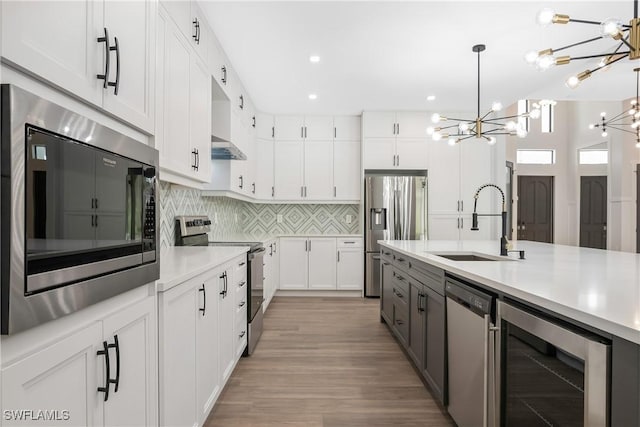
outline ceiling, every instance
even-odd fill
[[[577,61],[541,73],[524,62],[524,52],[560,46],[598,36],[598,26],[574,24],[540,27],[535,21],[537,12],[545,6],[579,19],[599,20],[616,17],[628,22],[633,12],[633,1],[580,1],[558,2],[502,1],[344,2],[340,1],[228,2],[199,0],[215,33],[258,109],[278,114],[348,114],[371,110],[407,110],[474,111],[476,103],[476,54],[470,50],[474,44],[483,43],[488,47],[481,57],[481,109],[486,111],[495,99],[508,106],[518,99],[552,98],[559,100],[621,100],[635,95],[634,61],[623,60],[606,72],[596,73],[574,91],[563,86],[568,75],[593,67],[597,60]],[[607,52],[616,44],[603,38],[580,50],[567,50],[572,56]],[[312,54],[321,56],[320,63],[312,64],[308,58]],[[317,94],[317,100],[308,100],[309,93]],[[429,102],[425,99],[432,93],[437,100]]]

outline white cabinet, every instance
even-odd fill
[[[338,290],[363,290],[363,242],[361,238],[356,238],[342,239],[337,239],[337,255],[336,284]]]
[[[430,141],[429,154],[429,216],[429,239],[439,240],[474,239],[491,239],[496,229],[497,220],[490,217],[479,217],[479,231],[471,231],[475,192],[481,185],[492,182],[491,176],[492,154],[494,148],[481,141],[471,139],[452,146],[443,141]],[[477,213],[500,213],[501,199],[498,192],[493,189],[485,189],[478,200]]]
[[[417,170],[428,169],[428,154],[426,129],[428,125],[426,112],[364,112],[363,117],[363,153],[364,169],[394,169]]]
[[[270,242],[265,242],[266,252],[264,256],[265,265],[264,268],[264,295],[265,301],[263,304],[263,311],[266,311],[278,287],[279,275],[279,254],[277,250],[277,239]]]
[[[159,68],[157,78],[157,108],[158,112],[156,132],[156,147],[160,153],[160,165],[162,170],[169,173],[163,179],[182,183],[179,179],[186,178],[198,182],[207,182],[211,178],[210,167],[211,99],[210,76],[207,66],[194,52],[173,22],[161,7],[158,22],[158,36]]]
[[[262,113],[258,113],[256,116],[256,138],[264,140],[271,140],[275,137],[274,116],[272,115]]]
[[[132,3],[108,0],[98,1],[87,0],[78,2],[18,1],[2,2],[1,50],[3,58],[22,69],[43,79],[73,95],[81,98],[148,132],[153,132],[154,116],[153,96],[155,61],[155,25],[156,7],[154,2],[136,2]]]
[[[289,140],[301,141],[304,137],[304,116],[295,116],[279,115],[275,117],[274,122],[275,132],[274,136],[276,140],[284,141]]]
[[[185,40],[189,41],[192,47],[205,62],[208,62],[209,47],[212,37],[212,33],[202,12],[195,1],[183,0],[161,0],[160,3],[166,10]]]
[[[276,140],[274,151],[274,176],[275,198],[281,200],[298,200],[303,198],[303,188],[304,172],[303,168],[304,158],[304,143],[300,140],[284,141]]]
[[[360,116],[333,116],[334,128],[334,141],[361,141],[361,121]]]
[[[334,124],[332,116],[305,116],[304,121],[304,139],[309,140],[332,141],[334,137]]]
[[[308,289],[336,289],[336,238],[310,238],[308,245]]]
[[[149,297],[93,323],[58,341],[3,367],[2,374],[3,411],[31,409],[58,410],[66,425],[88,426],[125,426],[129,425],[150,426],[157,425],[156,364],[156,339],[155,297]],[[5,419],[3,425],[24,425],[24,422],[13,422]]]
[[[341,141],[335,140],[333,146],[333,170],[334,196],[335,200],[359,200],[361,192],[360,141]]]
[[[331,139],[325,140],[310,140],[306,139],[304,143],[304,198],[310,200],[329,200],[334,197],[333,166],[333,143]]]
[[[256,161],[254,162],[255,168],[255,172],[256,192],[255,197],[260,200],[268,200],[273,199],[275,190],[274,177],[274,144],[273,140],[267,139],[257,139],[255,143],[255,153]]]
[[[242,280],[241,268],[246,268],[245,264],[240,265],[247,256],[243,255],[226,264],[196,277],[159,294],[160,379],[160,426],[187,425],[203,425],[223,387],[230,375],[238,359],[234,328],[238,319],[236,312],[237,284],[233,280],[234,274]],[[246,311],[239,314],[246,320]]]
[[[282,237],[279,242],[280,270],[279,289],[288,290],[312,289],[319,290],[336,290],[336,267],[337,261],[336,238],[310,237],[298,237],[286,238]]]

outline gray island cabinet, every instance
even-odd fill
[[[530,242],[518,242],[518,248],[526,251],[526,260],[501,259],[497,262],[452,261],[436,254],[462,253],[483,256],[496,256],[498,241],[381,241],[381,321],[387,324],[408,357],[420,373],[434,395],[444,406],[448,405],[447,339],[445,282],[448,276],[481,290],[487,291],[500,302],[514,305],[559,325],[594,337],[608,346],[608,362],[606,366],[606,395],[598,398],[606,400],[604,422],[596,425],[617,426],[640,426],[640,269],[640,255]],[[496,368],[492,373],[498,392],[488,395],[489,414],[496,413],[487,425],[511,426],[515,422],[506,420],[504,382],[506,346],[501,340],[496,340],[494,351],[489,359]],[[504,339],[504,325],[498,318],[496,323]],[[585,417],[592,408],[585,396]],[[491,317],[496,321],[495,305]],[[526,334],[516,338],[527,341]]]

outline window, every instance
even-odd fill
[[[541,133],[552,133],[554,130],[554,107],[555,103],[552,101],[542,100],[546,102],[541,102]]]
[[[528,164],[549,165],[555,163],[555,150],[547,149],[518,149],[517,152],[517,160],[516,160],[518,164]]]
[[[580,149],[579,152],[579,164],[608,164],[608,150],[596,149]]]

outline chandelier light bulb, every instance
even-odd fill
[[[545,54],[547,55],[542,55],[537,58],[535,64],[536,68],[540,71],[545,71],[547,70],[556,64],[556,59],[553,55]]]
[[[633,100],[632,101],[631,99],[630,104],[633,106],[637,105],[638,101],[635,99]]]
[[[634,119],[636,120],[640,118],[640,111],[636,112],[634,115]]]
[[[602,37],[615,38],[619,37],[621,34],[621,30],[623,26],[622,22],[616,18],[610,18],[603,21],[600,26],[600,32]]]
[[[494,137],[493,136],[489,137],[489,138],[487,142],[490,145],[495,145],[497,141],[498,140]]]
[[[448,139],[448,145],[450,146],[454,146],[457,142],[458,141],[454,138],[452,137]]]
[[[434,127],[427,127],[426,130],[426,134],[429,135],[433,135],[434,131],[435,131]]]
[[[607,137],[608,135],[609,134],[605,131],[603,131],[601,135],[603,138]]]
[[[633,129],[637,129],[640,125],[640,122],[636,121],[635,121],[630,125]]]
[[[606,112],[601,112],[600,115],[602,118],[606,117]]]
[[[541,115],[541,110],[538,108],[534,109],[529,112],[529,117],[533,119],[539,119]]]
[[[542,26],[547,26],[554,22],[553,21],[555,14],[553,10],[548,8],[544,8],[538,12],[536,19],[538,24]]]
[[[515,121],[508,121],[505,125],[505,130],[510,131],[514,131],[517,129],[517,125]]]
[[[432,137],[434,141],[438,141],[442,139],[442,134],[440,132],[436,131],[432,134]]]
[[[637,111],[633,108],[632,107],[629,111],[628,109],[628,114],[630,115],[634,115],[636,112]]]
[[[469,129],[470,128],[469,123],[465,122],[461,122],[458,126],[460,132],[467,132]]]
[[[516,132],[516,135],[520,138],[525,138],[527,135],[527,131],[525,129],[519,128],[518,128]]]
[[[438,113],[434,113],[431,117],[432,122],[435,123],[439,123],[441,121],[442,117]]]
[[[595,125],[593,124],[589,124],[588,128],[591,130],[593,130],[595,127]]]
[[[498,101],[494,101],[492,104],[491,110],[494,112],[496,112],[501,111],[503,107],[502,103]]]
[[[529,64],[530,65],[535,65],[537,58],[538,60],[539,55],[537,51],[532,50],[532,51],[527,52],[524,57],[525,62]]]
[[[636,148],[640,148],[640,141],[639,141],[635,144]]]
[[[575,76],[571,76],[566,80],[565,84],[568,88],[573,89],[577,88],[580,84],[581,82],[578,77],[574,75]]]

